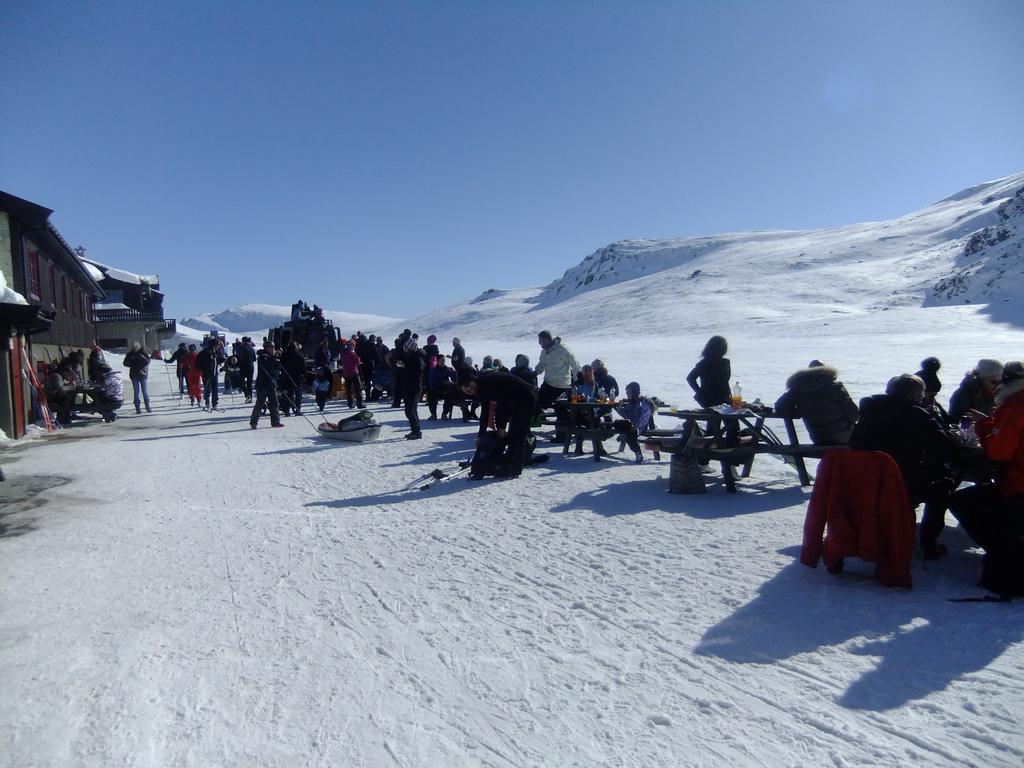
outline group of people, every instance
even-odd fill
[[[181,344],[165,362],[176,365],[180,394],[188,394],[191,405],[218,408],[218,373],[224,371],[253,407],[249,424],[255,429],[262,414],[269,410],[272,426],[281,426],[281,414],[301,413],[304,386],[310,383],[320,413],[335,386],[335,370],[343,380],[349,409],[389,394],[392,407],[404,407],[410,441],[422,438],[419,405],[425,399],[430,420],[451,418],[457,404],[465,421],[479,420],[479,439],[493,432],[501,446],[497,474],[518,477],[535,441],[530,429],[539,413],[562,399],[600,400],[608,406],[582,418],[602,419],[634,451],[636,462],[644,461],[638,435],[653,426],[654,402],[642,396],[638,382],[629,383],[621,400],[618,383],[600,359],[582,366],[561,339],[545,330],[538,333],[539,359],[532,369],[528,355],[518,354],[512,369],[488,355],[477,366],[456,336],[449,355],[442,354],[433,334],[421,347],[418,335],[407,329],[388,347],[380,337],[357,332],[334,352],[325,338],[309,357],[292,341],[281,351],[268,339],[258,353],[249,336],[235,341],[228,356],[223,339],[211,335],[201,346]],[[918,371],[891,378],[884,391],[855,403],[833,368],[816,359],[791,375],[773,408],[777,414],[802,419],[814,444],[887,452],[897,463],[912,506],[924,505],[918,536],[924,558],[943,557],[948,548],[939,541],[949,510],[986,553],[986,581],[1002,586],[1015,570],[1006,563],[1024,557],[1024,363],[982,359],[963,377],[945,409],[939,402],[941,363],[936,357],[924,358]],[[727,339],[713,335],[686,379],[698,404],[706,408],[728,403],[733,395]],[[82,385],[83,352],[74,352],[51,368],[44,389],[60,421],[67,421]],[[152,355],[136,341],[125,356],[137,414],[151,409],[147,381]],[[95,346],[87,361],[88,379],[120,404],[121,378]],[[982,451],[964,450],[975,439]],[[957,490],[966,481],[974,485]]]
[[[94,344],[87,359],[83,350],[73,351],[63,358],[49,365],[42,386],[45,400],[57,423],[61,425],[70,424],[80,397],[86,395],[92,398],[95,409],[102,413],[107,421],[113,421],[116,417],[116,411],[123,403],[123,385],[121,373],[108,365],[101,349]]]
[[[847,445],[854,449],[880,451],[890,455],[897,464],[912,507],[924,506],[917,534],[924,559],[942,558],[949,549],[938,539],[945,526],[945,512],[950,511],[976,543],[986,551],[983,583],[998,593],[1024,593],[1024,363],[982,359],[964,377],[950,398],[948,410],[939,403],[941,362],[936,357],[923,359],[919,371],[890,378],[884,392],[854,403],[833,368],[816,361],[789,377],[786,393],[774,404],[778,414],[802,418],[814,443],[821,445]],[[973,485],[957,490],[965,482]]]

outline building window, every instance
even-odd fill
[[[65,313],[68,312],[68,300],[67,281],[66,277],[62,275],[61,280],[61,308]]]
[[[87,295],[83,297],[84,305],[84,319],[88,322],[94,322],[94,317],[91,297]]]
[[[55,267],[51,262],[48,267],[49,277],[49,281],[51,290],[50,299],[53,306],[56,307],[58,303],[58,287]]]
[[[38,251],[33,248],[29,248],[27,253],[26,264],[26,279],[29,296],[29,298],[36,300],[41,300],[41,289],[39,256]]]

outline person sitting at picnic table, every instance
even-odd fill
[[[731,401],[731,392],[729,381],[731,377],[731,365],[729,359],[725,357],[728,349],[728,343],[724,337],[716,335],[711,337],[706,344],[701,354],[701,358],[685,379],[694,392],[695,399],[702,408],[709,408]]]
[[[589,402],[598,400],[599,392],[599,386],[596,381],[592,365],[584,365],[580,370],[575,384],[572,389],[572,394],[577,398],[581,398],[585,401]]]
[[[937,357],[931,356],[921,361],[919,370],[915,374],[925,382],[925,394],[924,403],[927,404],[934,402],[937,395],[942,388],[942,384],[938,376],[938,372],[941,368],[941,362]]]
[[[850,437],[849,446],[854,449],[885,452],[898,464],[911,506],[915,508],[923,502],[924,506],[919,532],[919,540],[925,560],[946,555],[947,547],[936,540],[945,526],[944,518],[951,494],[957,483],[952,468],[958,464],[959,451],[952,439],[921,406],[926,384],[913,374],[903,374],[888,381],[885,393],[864,398],[860,403],[860,417]]]
[[[1001,378],[1002,387],[996,396],[996,408],[992,416],[984,416],[979,412],[969,412],[968,416],[975,421],[975,429],[987,457],[1002,465],[1003,471],[996,484],[977,484],[954,494],[950,503],[950,510],[971,537],[986,553],[983,563],[982,585],[1005,597],[1024,595],[1024,361],[1012,361],[1005,365]]]
[[[619,393],[619,388],[616,379],[610,375],[606,366],[603,361],[599,359],[595,359],[591,364],[598,386],[605,391],[606,396],[612,398],[618,397]]]
[[[615,412],[624,418],[613,421],[612,427],[620,437],[635,453],[635,462],[639,464],[644,460],[642,451],[638,440],[640,432],[653,428],[653,415],[655,411],[654,405],[649,399],[641,397],[639,383],[634,381],[626,385],[626,399],[621,401],[614,406]]]
[[[786,381],[787,391],[775,402],[774,409],[777,415],[794,419],[802,418],[813,443],[817,445],[844,445],[848,442],[859,414],[857,407],[843,384],[837,380],[838,372],[835,368],[826,365],[819,360],[812,360],[807,367],[794,372]]]
[[[528,356],[524,354],[518,354],[515,359],[515,365],[510,371],[510,373],[522,379],[533,386],[537,388],[537,375],[530,366],[530,361]]]
[[[76,397],[76,388],[72,381],[69,369],[63,365],[51,365],[44,386],[44,390],[47,402],[54,413],[59,424],[65,425],[70,424],[72,412]]]
[[[949,407],[949,416],[951,423],[957,424],[971,411],[976,411],[986,415],[991,415],[995,407],[995,398],[1002,383],[1003,365],[1000,361],[992,359],[981,359],[973,369],[967,373],[951,397]]]

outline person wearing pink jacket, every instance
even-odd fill
[[[346,394],[349,408],[353,408],[353,399],[355,398],[357,408],[363,409],[362,390],[360,378],[360,370],[361,360],[352,347],[351,343],[345,343],[342,348],[341,359],[342,376],[345,384]]]

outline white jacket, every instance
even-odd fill
[[[544,373],[544,384],[561,389],[567,389],[571,387],[580,369],[578,362],[570,350],[561,344],[560,338],[555,338],[548,349],[542,349],[538,362],[534,370],[539,375]]]

